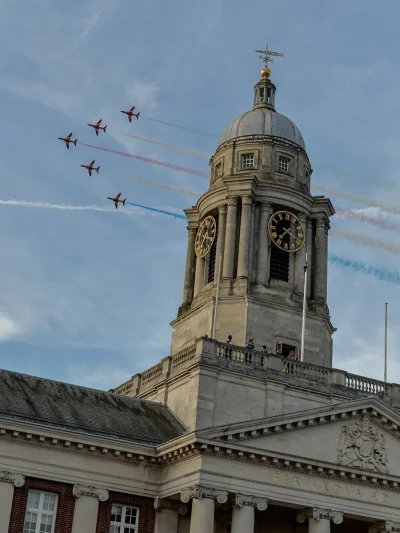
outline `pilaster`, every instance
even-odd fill
[[[307,226],[307,218],[305,214],[300,214],[298,218],[304,227],[305,242],[301,249],[295,253],[295,264],[294,287],[294,292],[297,294],[303,295],[304,291],[304,270],[305,258],[307,242],[308,237],[306,228]]]
[[[223,205],[219,207],[218,225],[218,229],[216,251],[216,266],[214,274],[214,283],[217,283],[219,273],[220,255],[224,255],[225,242],[226,234],[227,212],[227,205]]]
[[[242,196],[242,207],[239,242],[238,263],[238,267],[237,278],[249,278],[250,237],[251,227],[251,212],[252,200],[251,196]]]
[[[162,498],[157,497],[154,502],[154,507],[157,512],[156,514],[155,527],[155,533],[178,533],[179,515],[185,515],[187,512],[187,506],[176,500],[160,499]]]
[[[190,305],[193,297],[193,293],[195,260],[195,240],[197,229],[192,227],[188,226],[188,238],[186,260],[185,271],[184,286],[182,306],[186,306]]]
[[[194,288],[194,292],[193,296],[196,297],[199,293],[204,283],[204,274],[205,262],[205,258],[197,256],[196,260],[195,277]]]
[[[325,305],[326,301],[327,287],[327,236],[328,228],[326,216],[316,218],[316,229],[315,252],[315,259],[314,266],[315,264],[314,279],[314,298],[318,306]]]
[[[268,505],[267,499],[263,498],[259,498],[250,495],[236,494],[235,497],[232,513],[232,533],[241,533],[245,532],[254,533],[255,509],[256,508],[260,511],[264,511],[267,509]]]
[[[258,247],[257,268],[256,280],[258,284],[267,285],[269,274],[269,251],[270,239],[268,231],[268,221],[272,212],[272,206],[270,203],[261,204],[260,212],[259,233]]]
[[[195,486],[181,492],[181,502],[186,503],[193,499],[190,527],[190,533],[212,533],[214,529],[215,500],[222,504],[228,502],[228,492],[216,490],[215,489],[202,486]]]
[[[96,529],[98,512],[99,501],[104,502],[108,500],[109,496],[109,491],[102,489],[98,489],[92,486],[74,485],[73,490],[73,494],[76,499],[73,521],[72,533],[96,533]]]
[[[0,523],[5,532],[9,530],[9,526],[15,487],[22,487],[25,483],[25,477],[20,474],[11,473],[7,471],[0,471]]]
[[[311,509],[307,509],[300,511],[297,515],[297,521],[300,523],[304,523],[308,518],[309,524],[309,533],[330,533],[330,522],[332,521],[339,526],[343,521],[343,513],[326,509],[316,508]]]
[[[225,251],[223,267],[223,279],[232,279],[234,272],[234,264],[236,240],[237,211],[238,197],[229,197],[228,202],[225,244]]]

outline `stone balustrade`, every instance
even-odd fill
[[[233,370],[240,371],[240,368],[246,368],[246,373],[253,372],[266,378],[270,377],[278,381],[289,381],[300,386],[305,386],[309,389],[325,387],[326,392],[337,392],[352,398],[374,395],[390,405],[400,408],[400,385],[388,383],[370,378],[349,373],[342,370],[329,368],[298,361],[290,361],[279,356],[223,343],[204,337],[173,355],[165,358],[161,362],[141,374],[137,374],[114,390],[114,393],[136,395],[148,391],[161,382],[178,375],[200,362]]]

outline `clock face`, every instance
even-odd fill
[[[207,216],[202,222],[197,232],[195,240],[195,252],[198,257],[205,257],[210,251],[215,240],[216,234],[216,220],[211,216]]]
[[[280,249],[284,251],[293,253],[301,249],[305,242],[305,229],[301,221],[293,214],[287,211],[278,211],[271,216],[268,223],[268,231],[272,242]]]

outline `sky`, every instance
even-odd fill
[[[182,0],[68,0],[0,0],[0,104],[2,125],[0,135],[0,368],[103,389],[114,387],[169,355],[172,330],[168,323],[174,319],[182,299],[187,233],[184,221],[130,207],[115,210],[106,197],[120,192],[131,202],[179,212],[192,206],[196,198],[120,178],[111,173],[123,173],[205,193],[208,179],[83,146],[78,141],[209,172],[207,159],[122,136],[118,132],[131,133],[208,153],[216,151],[217,137],[235,117],[252,108],[254,84],[259,80],[260,61],[254,50],[266,46],[285,54],[271,65],[273,82],[277,85],[276,109],[293,120],[302,132],[313,168],[312,183],[368,198],[369,202],[396,204],[400,198],[398,147],[400,142],[399,117],[398,21],[400,8],[397,0],[385,0],[384,10],[376,1],[253,0],[251,7],[238,0],[204,0],[192,3]],[[330,264],[328,303],[335,332],[333,366],[363,375],[383,379],[384,305],[388,301],[388,381],[400,382],[400,367],[397,354],[400,286]],[[352,240],[330,236],[329,252],[389,270],[400,270],[396,254],[357,241],[367,236],[392,245],[400,245],[400,236],[383,228],[334,216],[331,228],[353,232]],[[395,223],[400,217],[330,194],[334,206],[341,209],[362,209],[365,214]],[[22,206],[18,202],[99,207],[80,210]],[[119,111],[134,105],[143,117],[130,123]],[[57,138],[72,132],[79,145],[68,151]],[[85,124],[101,119],[109,127],[98,136]],[[102,167],[90,178],[80,165],[94,160]],[[157,123],[157,119],[210,133],[205,135]]]

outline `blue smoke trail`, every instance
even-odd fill
[[[187,215],[183,215],[168,211],[151,207],[134,203],[128,202],[125,203],[127,204],[144,209],[162,214],[174,217],[178,219],[188,220],[186,216]]]
[[[400,271],[389,271],[385,269],[381,269],[373,266],[366,263],[343,258],[334,254],[329,254],[328,259],[329,259],[329,263],[348,268],[358,273],[358,272],[373,276],[379,279],[379,280],[386,281],[391,283],[400,284]]]

